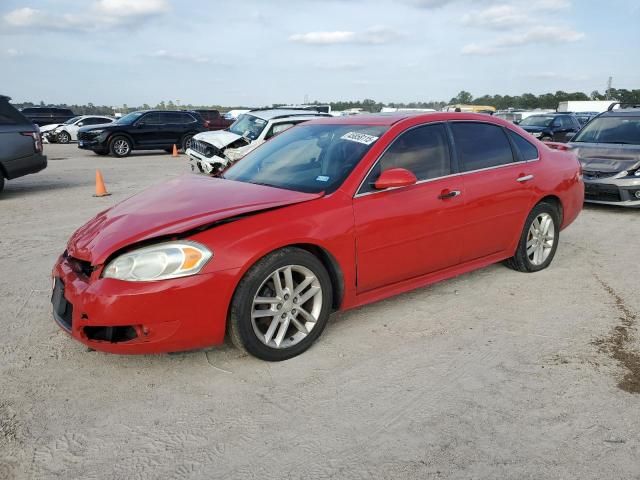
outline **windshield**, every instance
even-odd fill
[[[615,144],[627,144],[640,145],[640,117],[600,117],[592,120],[572,139],[572,142],[602,143]]]
[[[522,120],[520,123],[521,126],[549,127],[555,118],[552,116],[543,116],[533,115],[535,116],[530,116]]]
[[[266,125],[267,121],[248,114],[241,114],[238,118],[229,128],[230,131],[238,135],[247,137],[251,140],[256,140]]]
[[[131,124],[144,114],[144,112],[133,112],[122,117],[118,120],[115,122],[122,125],[127,125]]]
[[[338,188],[370,148],[388,128],[381,126],[351,125],[312,125],[304,124],[290,129],[271,139],[239,161],[223,174],[223,178],[310,193],[331,192]]]
[[[63,123],[66,125],[69,125],[74,123],[80,119],[81,117],[82,116],[77,116],[70,119]]]

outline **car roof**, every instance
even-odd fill
[[[598,116],[605,117],[640,117],[640,108],[624,108],[622,109],[616,109],[609,111],[604,112]]]
[[[251,110],[247,113],[264,120],[270,120],[275,118],[286,117],[305,116],[314,117],[326,117],[331,115],[325,113],[317,112],[307,109],[283,109],[274,108],[270,109],[257,109]]]
[[[466,112],[386,112],[382,113],[376,113],[314,119],[310,123],[317,124],[333,124],[356,125],[390,126],[406,120],[415,120],[427,122],[448,121],[452,120],[469,121],[481,121],[506,126],[513,127],[512,123],[501,118],[486,114]]]

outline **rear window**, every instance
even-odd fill
[[[519,154],[521,160],[526,161],[533,160],[538,158],[538,152],[536,147],[530,142],[524,138],[520,135],[510,130],[507,130],[509,135]]]
[[[459,122],[452,122],[451,126],[461,164],[461,171],[473,171],[508,164],[514,161],[511,146],[503,129],[499,126],[483,123]]]

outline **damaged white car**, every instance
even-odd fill
[[[212,131],[199,133],[193,137],[191,146],[186,152],[190,159],[192,170],[208,174],[216,174],[222,171],[272,137],[297,124],[316,118],[331,116],[324,113],[292,109],[279,109],[261,109],[253,110],[241,115],[227,130]]]

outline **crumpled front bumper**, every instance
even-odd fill
[[[585,171],[584,177],[585,191],[585,201],[591,203],[614,205],[635,208],[640,208],[640,177],[632,176],[624,176],[620,178],[615,175],[604,178],[597,178],[588,176]]]
[[[130,354],[142,354],[192,350],[222,343],[224,339],[228,306],[231,300],[237,269],[155,282],[131,282],[101,278],[96,270],[88,275],[78,269],[76,260],[62,254],[53,268],[54,290],[52,296],[54,319],[63,330],[75,339],[95,350],[113,353]],[[111,337],[104,332],[111,332]]]

